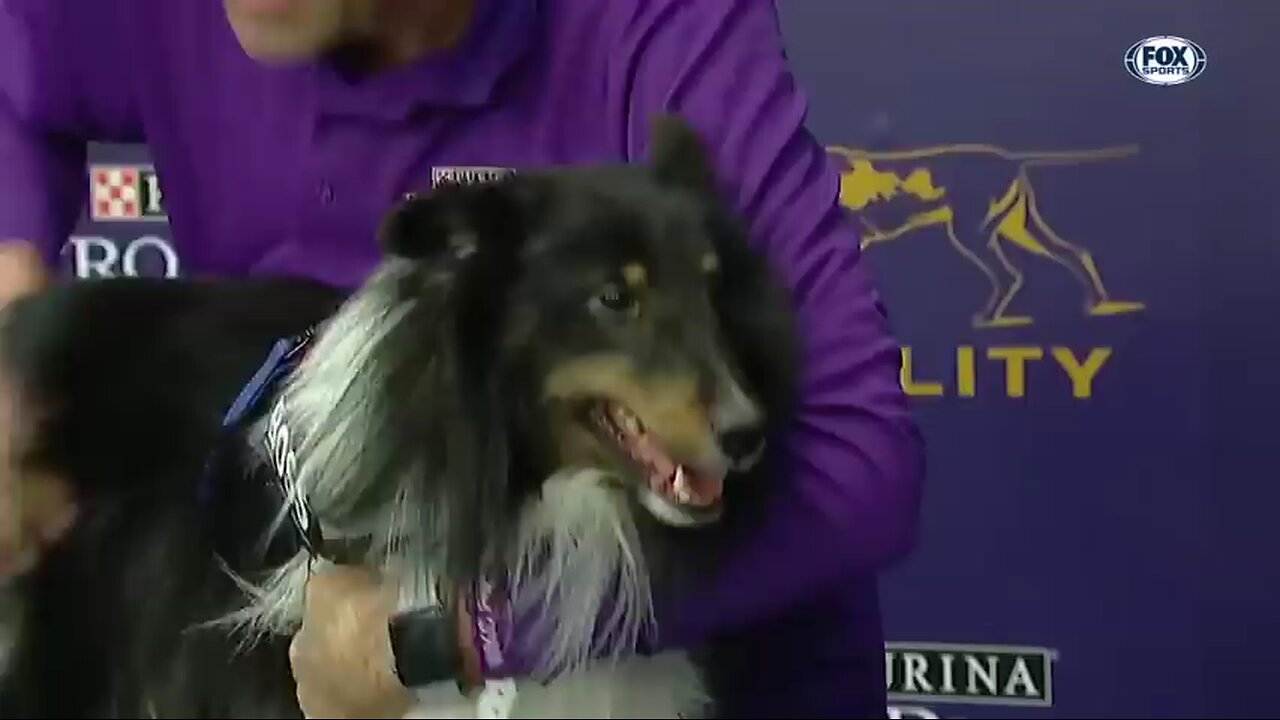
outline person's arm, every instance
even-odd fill
[[[131,91],[137,73],[129,71],[128,59],[135,56],[119,32],[126,3],[59,0],[0,0],[0,242],[18,241],[35,244],[46,263],[52,265],[76,222],[86,196],[85,162],[87,140],[136,141],[142,138]]]
[[[130,90],[135,79],[126,60],[134,50],[121,51],[131,41],[116,30],[128,23],[123,2],[67,0],[0,0],[0,307],[43,286],[68,235],[74,227],[85,196],[86,139],[129,141],[141,137]],[[31,568],[45,545],[67,530],[76,511],[63,482],[51,474],[20,471],[13,431],[23,426],[6,370],[0,369],[0,516],[0,585]]]
[[[783,470],[764,524],[706,581],[656,610],[660,638],[639,652],[691,647],[773,617],[857,573],[874,573],[907,554],[915,540],[923,473],[923,443],[900,383],[900,348],[893,338],[867,262],[860,257],[858,232],[838,202],[838,178],[822,147],[805,128],[807,103],[788,67],[774,6],[769,0],[697,0],[643,3],[649,14],[634,18],[617,61],[618,73],[629,72],[625,131],[630,156],[643,159],[650,121],[659,111],[679,114],[701,134],[728,192],[751,226],[753,238],[794,293],[802,339],[803,369],[798,420],[785,443]],[[502,667],[485,667],[487,676],[519,675],[536,670],[539,621],[529,618],[510,627]],[[628,650],[600,646],[599,655]]]
[[[635,156],[642,156],[649,120],[658,110],[680,113],[703,137],[727,192],[749,223],[753,238],[795,296],[803,357],[798,421],[785,441],[783,472],[763,526],[699,587],[677,599],[677,607],[658,607],[659,646],[687,648],[777,615],[850,576],[878,571],[907,554],[915,542],[923,473],[924,446],[900,383],[901,350],[892,334],[868,264],[860,256],[858,231],[838,200],[839,179],[822,146],[806,128],[807,101],[789,67],[774,3],[770,0],[703,0],[672,4],[651,30],[638,25],[639,60],[634,86],[629,137]]]

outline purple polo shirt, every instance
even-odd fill
[[[380,218],[402,193],[430,186],[433,169],[468,167],[528,168],[643,158],[648,119],[657,111],[678,111],[705,135],[729,191],[751,223],[755,240],[796,290],[806,355],[801,419],[788,439],[789,468],[771,518],[725,567],[659,617],[664,647],[691,647],[715,638],[736,649],[715,667],[716,682],[730,688],[727,716],[867,717],[884,714],[883,640],[874,574],[909,550],[916,532],[923,449],[898,380],[900,356],[853,229],[837,203],[838,178],[805,125],[806,101],[787,65],[774,7],[766,0],[610,0],[603,2],[480,0],[473,29],[456,49],[355,84],[320,63],[268,68],[244,56],[215,0],[0,0],[0,236],[37,240],[51,258],[72,229],[85,194],[85,140],[147,142],[160,175],[177,248],[189,273],[297,272],[344,284],[357,283],[377,260],[374,232]]]

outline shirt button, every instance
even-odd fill
[[[327,205],[332,203],[334,199],[334,192],[331,185],[327,182],[321,182],[319,186],[319,196],[322,203]]]

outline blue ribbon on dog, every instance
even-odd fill
[[[275,344],[262,365],[255,373],[227,411],[222,421],[223,430],[232,428],[254,407],[265,392],[274,388],[278,381],[294,368],[316,332],[314,327],[294,336],[280,339]]]
[[[199,502],[207,507],[213,505],[219,489],[217,484],[219,475],[214,468],[232,448],[240,447],[236,432],[248,416],[254,415],[266,398],[273,397],[279,384],[300,362],[317,331],[314,326],[298,334],[280,339],[272,347],[266,358],[226,411],[221,424],[223,436],[205,465],[205,473],[197,490]],[[292,498],[292,478],[286,477],[285,468],[276,462],[269,482],[275,486],[277,509],[287,504],[292,505],[288,514],[293,525],[297,542],[314,554],[321,545],[318,525],[311,518],[300,498]],[[276,461],[277,449],[271,448],[272,459]]]

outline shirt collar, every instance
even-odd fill
[[[425,106],[476,107],[486,105],[492,98],[497,84],[528,48],[535,28],[538,0],[476,0],[474,17],[463,37],[453,48],[426,56],[412,64],[379,73],[356,83],[344,78],[332,67],[322,63],[314,65],[317,111],[328,114],[373,116],[397,120]]]

